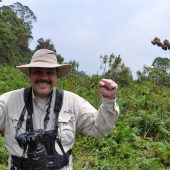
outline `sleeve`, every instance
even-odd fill
[[[5,114],[6,110],[5,112],[6,105],[5,102],[6,104],[5,99],[5,95],[0,95],[0,132],[3,133],[5,126],[5,122],[6,112]]]
[[[77,102],[78,111],[77,122],[77,131],[84,134],[92,136],[101,137],[107,136],[108,134],[113,128],[114,127],[119,114],[119,107],[116,102],[116,98],[115,100],[110,100],[102,97],[102,103],[100,106],[98,111],[88,102],[82,98],[80,98]]]

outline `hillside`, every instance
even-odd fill
[[[93,138],[81,135],[77,135],[75,146],[73,151],[74,159],[74,169],[78,170],[82,169],[87,170],[123,170],[127,169],[142,170],[164,170],[170,168],[170,100],[170,87],[166,86],[160,86],[150,81],[145,81],[141,82],[133,80],[128,86],[119,86],[119,92],[117,97],[117,101],[120,107],[121,113],[115,128],[114,128],[107,138]],[[90,77],[81,75],[74,73],[65,78],[59,80],[58,85],[59,88],[63,88],[74,92],[85,98],[97,108],[100,104],[100,97],[98,93],[97,85],[100,78],[97,74]],[[11,67],[1,67],[0,86],[0,94],[15,89],[28,86],[27,79],[25,76],[16,69]],[[7,166],[7,157],[8,155],[4,147],[3,137],[0,137],[0,170]]]

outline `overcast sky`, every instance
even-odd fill
[[[170,0],[116,0],[118,1],[110,0],[20,0],[21,4],[28,6],[33,11],[37,18],[37,22],[33,24],[33,39],[30,43],[30,48],[34,49],[37,44],[37,39],[42,38],[47,39],[51,39],[58,53],[64,57],[65,61],[76,60],[80,65],[79,69],[89,74],[96,74],[100,69],[100,55],[111,54],[120,55],[125,65],[129,67],[135,76],[137,70],[143,71],[143,65],[150,66],[155,58],[159,56],[162,57],[166,57],[170,58],[170,50],[165,51],[158,47],[151,44],[151,42],[157,35],[162,41],[166,39],[170,40]],[[15,0],[2,0],[0,6],[12,4],[16,2]]]

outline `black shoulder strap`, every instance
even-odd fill
[[[56,89],[55,101],[54,108],[54,113],[56,114],[55,125],[55,130],[58,131],[58,121],[59,113],[63,104],[63,98],[64,94],[62,89]]]
[[[17,123],[16,130],[16,140],[19,134],[19,131],[22,126],[22,124],[24,121],[24,120],[25,115],[26,109],[30,116],[32,117],[28,116],[27,115],[26,126],[26,131],[31,131],[29,130],[33,131],[32,115],[33,111],[32,100],[32,89],[33,88],[29,87],[25,89],[24,90],[24,100],[25,104],[22,110],[21,114]],[[22,146],[21,148],[23,148]],[[25,147],[24,148],[25,150]]]
[[[32,87],[27,87],[29,88],[25,88],[24,91],[24,100],[26,107],[28,111],[33,112],[33,110],[32,106],[30,106],[28,105],[32,103]]]
[[[56,115],[55,124],[55,128],[54,128],[57,134],[56,136],[56,140],[63,154],[65,161],[66,165],[68,165],[69,161],[69,156],[71,152],[71,150],[67,152],[69,153],[67,153],[65,152],[63,146],[61,142],[61,140],[58,135],[58,121],[59,113],[63,104],[63,98],[64,94],[63,90],[59,89],[56,89],[56,94],[55,98],[56,96],[55,100],[54,111]]]
[[[25,88],[24,91],[24,96],[25,106],[27,110],[28,114],[28,116],[26,122],[26,131],[33,131],[33,123],[32,118],[33,110],[32,95],[32,87],[27,87],[29,88]]]

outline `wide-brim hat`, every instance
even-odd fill
[[[57,68],[57,77],[59,78],[65,76],[70,72],[72,67],[71,64],[59,64],[57,60],[56,53],[50,50],[44,49],[39,49],[41,50],[37,50],[32,57],[31,62],[28,64],[17,66],[18,69],[27,75],[31,74],[29,69],[34,67],[45,68]]]

